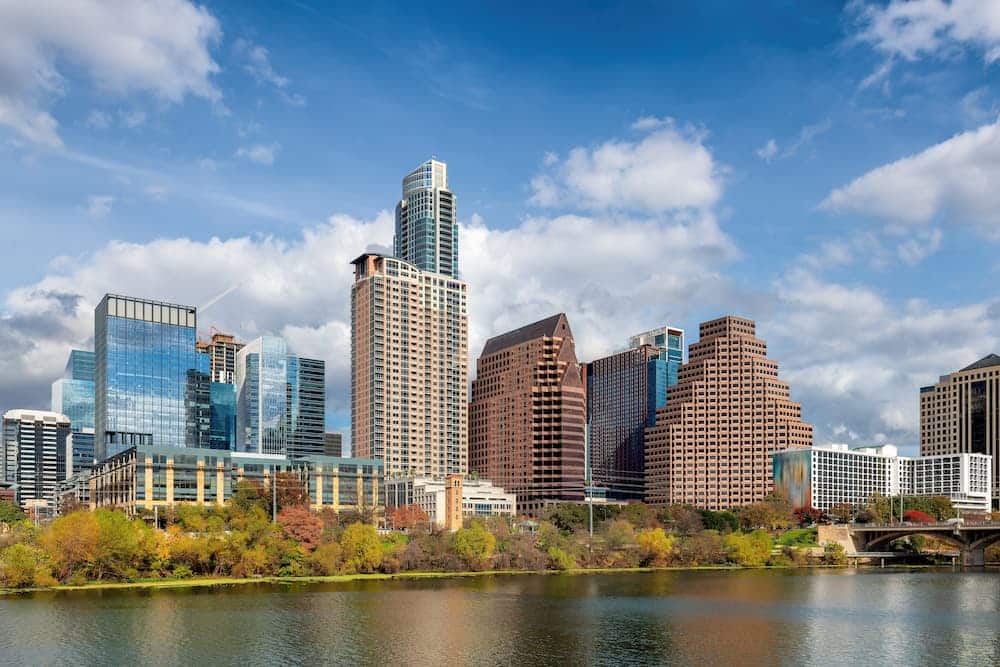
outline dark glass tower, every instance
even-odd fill
[[[196,351],[196,311],[193,307],[107,294],[95,310],[95,452],[98,461],[137,445],[152,445],[178,447],[208,447],[210,432],[210,396],[209,357]]]
[[[403,179],[402,198],[396,207],[395,218],[394,255],[424,270],[454,277],[458,277],[458,232],[455,196],[448,188],[446,163],[431,159],[419,166]]]

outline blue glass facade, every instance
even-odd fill
[[[91,468],[94,460],[95,402],[94,371],[94,353],[80,350],[71,350],[63,378],[57,380],[52,384],[51,395],[51,410],[69,417],[71,426],[72,457],[67,462],[67,474],[74,474]]]
[[[396,208],[395,217],[394,255],[424,270],[458,277],[458,227],[455,195],[448,189],[447,176],[447,165],[437,160],[428,160],[406,176],[403,181],[402,198]]]
[[[236,418],[237,410],[235,385],[227,383],[211,382],[210,387],[210,447],[213,449],[236,450]]]
[[[278,337],[263,337],[247,344],[238,354],[236,373],[238,451],[262,454],[281,454],[293,457],[322,454],[325,413],[325,365],[324,361],[301,358],[288,354],[286,342]]]
[[[177,447],[208,447],[210,431],[209,357],[196,352],[196,311],[191,307],[107,294],[95,310],[95,452],[99,461],[135,445],[151,445]]]

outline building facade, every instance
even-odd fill
[[[992,486],[990,474],[991,457],[981,454],[949,454],[911,458],[899,456],[897,448],[891,445],[850,449],[845,445],[824,445],[806,449],[777,452],[773,455],[774,491],[787,498],[794,507],[810,507],[828,512],[835,505],[847,503],[860,509],[874,494],[890,497],[901,495],[949,497],[954,507],[964,511],[987,512],[990,508]]]
[[[234,336],[221,333],[214,333],[210,341],[197,341],[196,346],[197,351],[207,355],[210,361],[211,382],[231,384],[235,384],[236,355],[243,346],[243,343],[236,341]]]
[[[71,435],[67,442],[71,451],[66,456],[67,475],[88,471],[92,468],[94,460],[95,406],[94,372],[95,356],[93,352],[78,350],[71,350],[63,376],[53,383],[51,389],[51,412],[65,415],[70,419]]]
[[[717,510],[741,506],[764,499],[772,490],[772,455],[775,451],[809,447],[812,443],[812,426],[801,420],[801,407],[790,400],[789,385],[778,378],[778,363],[767,358],[766,342],[755,337],[755,323],[732,315],[700,324],[698,342],[690,345],[688,362],[680,368],[677,385],[670,389],[667,405],[657,411],[656,424],[646,429],[647,502],[655,505],[688,504],[701,508]]]
[[[55,510],[56,489],[59,483],[66,478],[66,462],[67,442],[70,436],[70,420],[64,415],[46,411],[24,410],[10,410],[3,414],[3,479],[7,484],[16,485],[16,500],[22,508],[43,506]]]
[[[91,507],[119,507],[130,513],[180,504],[223,504],[229,500],[236,485],[243,480],[255,481],[270,491],[273,475],[283,473],[295,473],[308,495],[310,507],[315,510],[330,508],[336,511],[348,510],[379,513],[383,505],[381,484],[382,470],[380,461],[358,459],[312,456],[298,459],[285,456],[191,448],[183,449],[139,445],[98,464],[90,481]]]
[[[470,469],[516,495],[522,511],[536,515],[547,502],[584,500],[584,486],[586,398],[572,334],[566,314],[559,314],[487,340],[477,364],[477,376],[472,385],[472,398],[469,409]]]
[[[208,447],[210,432],[210,365],[208,356],[196,351],[196,311],[193,307],[109,294],[104,297],[95,310],[95,457],[100,460],[136,445],[149,445],[179,447]]]
[[[342,433],[326,432],[324,433],[323,456],[341,457],[343,454]]]
[[[465,478],[461,475],[450,475],[443,479],[435,479],[427,477],[388,477],[385,482],[385,500],[387,509],[417,504],[428,516],[431,525],[437,528],[454,531],[462,527],[464,518],[484,518],[494,516],[515,516],[518,510],[516,495],[494,485],[488,480]]]
[[[668,387],[675,385],[683,351],[683,330],[665,327],[630,338],[630,348],[585,364],[586,390],[587,394],[588,458],[593,485],[603,488],[607,498],[617,500],[643,500],[645,492],[645,428],[655,424],[656,410],[666,405]]]
[[[355,278],[351,296],[352,331],[351,340],[351,385],[352,451],[359,457],[383,460],[386,473],[439,477],[468,470],[468,324],[466,283],[446,275],[424,271],[406,261],[368,252],[354,260]]]
[[[991,483],[994,507],[1000,507],[1000,467],[997,463],[1000,452],[1000,368],[1000,356],[991,354],[954,373],[942,376],[937,384],[920,388],[920,453],[925,456],[962,453],[990,455],[993,467]]]
[[[276,337],[262,337],[245,345],[237,354],[236,369],[236,417],[237,451],[254,453],[285,455],[296,457],[322,454],[325,413],[325,361],[290,356],[284,339]]]
[[[420,165],[403,179],[402,198],[396,206],[395,218],[394,255],[422,270],[458,278],[458,227],[455,195],[448,189],[447,167],[445,163],[432,159]]]

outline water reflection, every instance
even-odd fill
[[[222,664],[245,665],[302,663],[425,664],[695,665],[716,664],[1000,664],[1000,576],[987,572],[842,571],[666,572],[649,574],[516,576],[375,582],[305,586],[237,586],[220,589],[54,593],[0,599],[0,653],[5,663],[150,664]]]

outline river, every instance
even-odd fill
[[[811,665],[1000,665],[1000,573],[991,571],[776,570],[772,571],[687,571],[622,574],[500,576],[301,585],[243,585],[212,589],[118,590],[38,593],[0,598],[0,660],[5,664],[98,664],[217,665],[302,664],[490,665],[514,664],[599,665],[731,665],[754,664]]]

